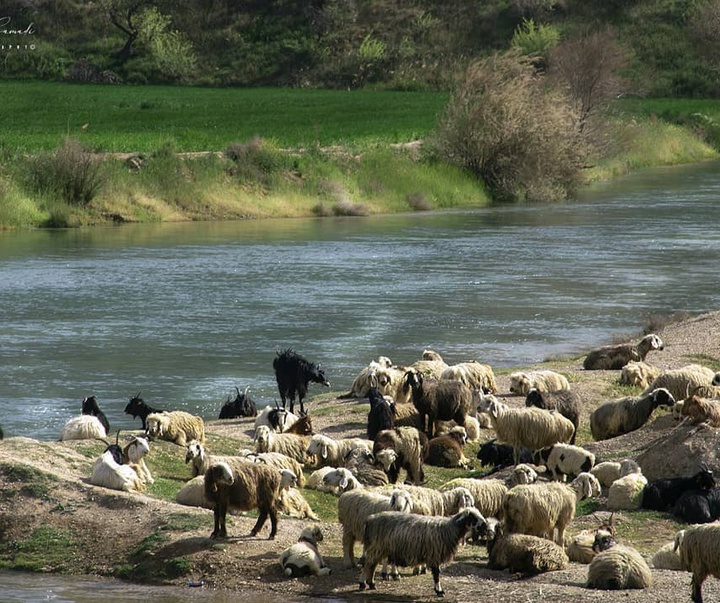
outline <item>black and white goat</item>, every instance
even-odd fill
[[[140,391],[130,399],[123,412],[130,415],[134,418],[140,417],[142,422],[142,429],[147,430],[146,419],[149,414],[166,412],[163,410],[156,409],[146,404],[140,396]]]
[[[109,422],[105,414],[99,408],[96,397],[94,395],[83,398],[82,407],[81,414],[93,416],[97,417],[105,430],[106,435],[109,435],[110,429]]]

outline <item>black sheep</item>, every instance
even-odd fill
[[[252,400],[248,394],[249,387],[248,386],[242,394],[236,386],[237,395],[232,401],[229,397],[222,407],[218,419],[229,419],[247,417],[253,417],[257,416],[257,410],[256,403]]]
[[[82,408],[81,413],[84,415],[91,415],[97,417],[101,424],[102,424],[106,434],[109,434],[110,430],[109,422],[104,413],[100,410],[95,396],[88,396],[82,400]]]
[[[326,379],[323,371],[320,366],[305,359],[291,349],[288,349],[277,353],[277,357],[272,361],[280,396],[284,409],[288,399],[290,403],[289,411],[293,413],[296,395],[300,404],[300,414],[305,415],[304,400],[310,382],[317,383],[326,386],[331,385]]]
[[[553,392],[541,392],[534,388],[528,392],[525,402],[526,407],[534,406],[538,408],[549,410],[556,410],[573,423],[575,430],[569,443],[574,445],[579,423],[581,401],[578,394],[569,390],[561,390]]]
[[[380,431],[394,428],[394,421],[397,413],[394,403],[388,402],[377,388],[370,388],[367,397],[370,403],[370,410],[368,414],[367,435],[368,439],[374,440]]]
[[[489,473],[494,473],[506,467],[514,465],[514,452],[513,447],[507,444],[498,444],[495,439],[491,439],[483,444],[478,451],[477,456],[483,466],[490,466],[493,468]],[[519,463],[532,463],[532,452],[523,448],[520,452],[518,460]]]
[[[678,499],[672,509],[672,514],[682,521],[689,524],[710,523],[720,518],[720,488],[714,488],[709,490],[697,490],[685,491]]]
[[[642,508],[665,512],[670,511],[681,496],[687,491],[707,492],[714,488],[716,484],[712,471],[703,469],[691,477],[680,477],[654,480],[646,485],[643,491]]]
[[[142,422],[142,430],[147,430],[146,422],[147,416],[152,413],[164,412],[165,411],[153,408],[146,404],[142,398],[140,398],[140,392],[139,392],[130,399],[123,412],[130,415],[134,418],[140,417]]]

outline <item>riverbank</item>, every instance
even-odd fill
[[[266,541],[267,527],[254,539],[247,536],[255,519],[241,516],[229,519],[230,538],[220,542],[209,539],[213,519],[211,511],[184,507],[170,501],[189,476],[182,448],[163,442],[153,442],[148,464],[156,480],[145,495],[126,494],[95,487],[87,483],[93,461],[104,446],[93,442],[41,442],[25,438],[8,438],[0,443],[0,567],[77,575],[113,576],[136,582],[182,585],[202,579],[208,588],[250,592],[255,596],[290,599],[307,596],[329,596],[349,601],[366,595],[356,593],[357,572],[342,569],[341,530],[336,521],[336,498],[306,490],[302,491],[319,516],[325,539],[320,548],[334,573],[317,579],[286,580],[277,564],[278,553],[295,540],[307,520],[281,519],[277,540]],[[589,592],[583,588],[587,567],[573,563],[567,570],[519,581],[509,574],[487,570],[485,549],[471,546],[463,547],[444,573],[448,600],[473,601],[487,596],[501,602],[542,596],[544,600],[617,601],[617,593]],[[654,325],[666,344],[665,350],[647,359],[663,369],[698,362],[720,371],[720,311],[666,325]],[[588,415],[600,402],[637,391],[617,384],[617,371],[583,371],[581,356],[544,364],[566,375],[584,402],[578,444],[589,444]],[[339,392],[313,397],[309,405],[315,431],[338,437],[363,436],[367,410],[365,402],[337,399]],[[615,514],[619,539],[649,555],[670,539],[682,525],[666,514],[637,511]],[[677,427],[668,412],[659,411],[641,430],[602,444],[601,459],[636,458],[654,441],[665,437]],[[221,454],[252,446],[252,419],[208,422],[208,450]],[[690,574],[654,569],[651,589],[623,593],[624,600],[644,602],[685,598],[689,591]],[[378,594],[398,600],[434,600],[430,576],[412,577],[405,571],[401,582],[378,583]],[[604,499],[581,504],[569,533],[595,525],[604,508]],[[464,471],[428,468],[428,484],[434,488]],[[707,600],[720,595],[719,583],[711,579],[705,586]],[[508,371],[498,371],[499,391],[508,392]],[[502,393],[503,402],[522,406],[522,399]],[[465,452],[474,459],[477,443]],[[480,436],[482,442],[493,433],[489,431]]]

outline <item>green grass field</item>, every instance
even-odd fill
[[[424,137],[432,130],[448,98],[447,93],[279,89],[222,89],[150,86],[108,86],[39,82],[6,82],[0,82],[0,124],[0,147],[10,152],[28,152],[55,148],[68,135],[75,137],[94,150],[114,152],[150,152],[168,144],[177,151],[224,150],[229,143],[246,141],[255,136],[271,140],[281,146],[293,147],[318,144],[323,146],[342,143],[360,144],[367,141],[404,142]]]

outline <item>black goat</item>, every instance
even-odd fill
[[[1,426],[0,427],[0,440],[4,439],[4,433]]]
[[[247,417],[253,417],[257,416],[257,410],[256,403],[252,400],[248,394],[249,387],[246,387],[242,395],[237,387],[235,387],[237,395],[232,401],[229,397],[222,407],[218,419],[229,419]]]
[[[670,511],[683,494],[688,491],[707,492],[715,488],[716,484],[712,471],[703,469],[691,477],[679,477],[654,480],[646,485],[643,491],[641,508],[665,512]]]
[[[109,421],[105,415],[100,409],[95,396],[88,396],[83,399],[81,413],[84,415],[91,415],[97,417],[102,425],[107,436],[110,431]]]
[[[493,467],[489,474],[497,472],[504,468],[515,464],[513,447],[507,444],[498,444],[495,439],[491,439],[483,444],[478,451],[477,456],[482,465]],[[532,463],[532,451],[522,448],[519,455],[518,463]]]
[[[697,490],[685,491],[678,499],[672,509],[672,514],[682,521],[689,524],[708,523],[712,522],[720,518],[720,488],[715,488],[708,490]]]
[[[395,404],[388,402],[377,388],[374,387],[369,390],[367,395],[370,405],[370,410],[368,414],[367,435],[368,439],[374,440],[379,432],[386,429],[393,429],[395,417],[397,413]]]
[[[541,409],[552,410],[554,409],[573,423],[575,430],[569,443],[574,445],[579,423],[581,401],[578,394],[569,390],[561,390],[553,392],[541,392],[534,388],[528,392],[525,402],[526,407],[534,406]]]
[[[140,417],[142,422],[142,429],[147,430],[146,422],[147,416],[152,413],[166,412],[165,411],[153,408],[146,404],[140,396],[141,391],[130,399],[123,412],[130,415],[134,418]]]
[[[326,379],[323,371],[320,366],[305,359],[291,349],[288,349],[277,353],[277,357],[272,361],[280,396],[284,409],[288,399],[290,404],[289,409],[293,413],[296,395],[300,404],[300,414],[305,415],[304,400],[310,382],[317,383],[326,386],[331,385]]]

